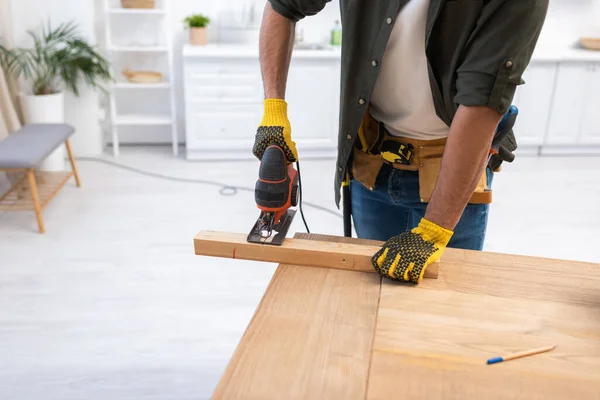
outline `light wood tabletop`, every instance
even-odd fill
[[[260,304],[214,394],[213,399],[563,399],[600,399],[600,265],[596,264],[449,249],[443,255],[438,279],[425,280],[418,286],[383,280],[373,273],[290,265],[279,266]],[[548,345],[558,345],[553,351],[494,365],[486,365],[486,359]],[[370,244],[374,242],[301,233],[300,238]]]

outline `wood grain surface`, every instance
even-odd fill
[[[439,280],[424,281],[418,288],[384,281],[382,286],[367,399],[466,399],[600,399],[600,266],[593,264],[448,249]],[[558,345],[552,352],[490,366],[485,364],[488,358],[547,345]]]
[[[346,241],[342,237],[320,235],[306,236],[295,238],[287,238],[281,246],[276,246],[248,243],[246,234],[231,233],[208,231],[202,231],[196,235],[194,240],[195,254],[199,255],[289,264],[376,273],[371,262],[372,256],[379,250],[382,243],[374,241],[359,242],[353,241]],[[436,262],[428,267],[423,277],[436,279],[439,273],[440,263]]]
[[[323,268],[312,268],[280,264],[262,300],[214,394],[212,399],[365,399],[365,394],[380,290],[381,278],[374,274]],[[316,240],[324,240],[328,237],[304,236]],[[344,239],[349,243],[360,243],[356,239],[352,240]]]
[[[377,279],[374,274],[341,270],[282,265],[278,269],[215,394],[216,398],[285,399],[528,399],[600,399],[600,265],[596,264],[450,249],[446,249],[439,279],[425,280],[418,286]],[[489,358],[547,345],[558,345],[552,352],[493,365],[485,364]],[[345,243],[358,243],[353,239],[302,234],[295,236],[306,240],[330,240]]]

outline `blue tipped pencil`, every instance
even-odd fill
[[[514,353],[510,355],[499,357],[492,358],[487,360],[488,365],[494,364],[515,359],[529,356],[546,352],[553,350],[557,346],[549,346],[526,351]]]

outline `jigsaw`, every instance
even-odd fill
[[[296,212],[292,207],[296,207],[299,202],[299,174],[292,164],[287,162],[286,154],[281,147],[276,144],[272,144],[264,151],[259,170],[259,177],[255,186],[255,199],[257,206],[261,211],[259,217],[247,238],[248,242],[272,245],[282,245]]]

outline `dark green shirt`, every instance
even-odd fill
[[[502,114],[506,113],[511,104],[517,85],[524,83],[521,77],[530,60],[547,12],[548,0],[431,0],[426,25],[426,51],[428,62],[430,83],[437,115],[450,127],[459,105],[489,107]],[[341,184],[344,179],[357,133],[379,73],[380,63],[396,18],[403,7],[410,0],[339,0],[342,23],[342,56],[340,114],[337,167],[335,178],[336,202],[339,206]],[[331,0],[269,0],[274,10],[283,16],[295,21],[319,12]],[[510,151],[516,150],[516,142],[512,133],[503,144]]]

